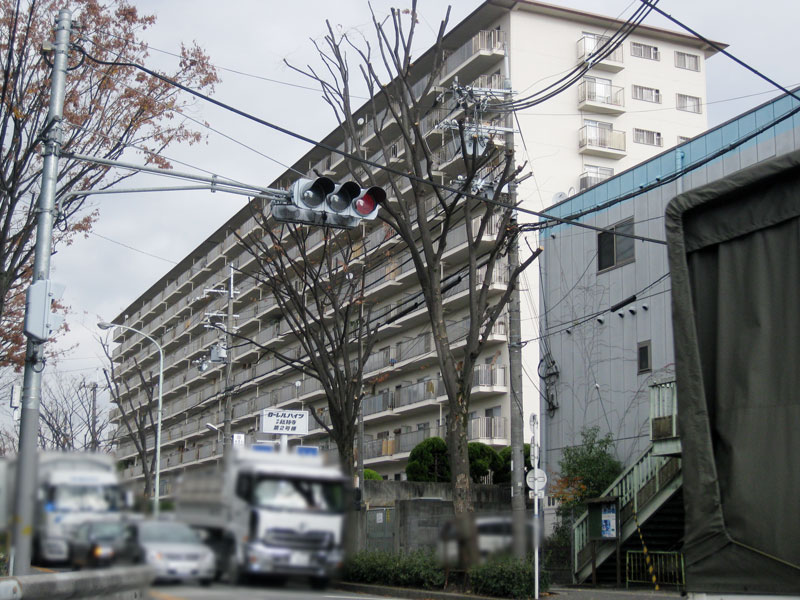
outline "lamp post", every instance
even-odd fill
[[[107,330],[115,327],[119,327],[140,334],[151,342],[157,347],[159,354],[158,398],[157,411],[157,424],[155,444],[155,475],[153,503],[153,515],[156,520],[159,516],[160,478],[160,456],[161,434],[162,413],[164,357],[162,346],[153,338],[147,334],[135,328],[124,325],[117,325],[106,322],[99,322],[97,325],[100,329]]]

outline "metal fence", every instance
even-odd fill
[[[657,584],[661,586],[675,586],[680,590],[685,585],[683,555],[679,552],[650,551],[646,554],[642,551],[626,551],[626,588],[630,583]],[[649,556],[650,564],[646,561]]]

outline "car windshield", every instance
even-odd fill
[[[92,523],[90,536],[95,539],[100,540],[113,540],[121,537],[123,530],[123,524],[118,522],[110,522],[106,523]]]
[[[278,510],[301,511],[340,512],[344,509],[344,489],[342,483],[338,481],[325,481],[288,478],[260,477],[255,480],[253,491],[253,502],[258,507]]]
[[[123,494],[118,485],[59,485],[51,487],[50,494],[50,504],[53,509],[59,511],[93,511],[100,512],[121,510],[124,506]]]
[[[199,539],[194,531],[185,524],[173,522],[162,522],[157,522],[139,523],[139,530],[140,541],[146,543],[160,542],[175,543],[200,543]]]

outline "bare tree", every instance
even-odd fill
[[[40,409],[40,421],[38,433],[38,446],[44,450],[79,451],[109,451],[112,441],[108,434],[108,407],[96,404],[96,383],[87,383],[85,379],[65,378],[55,376],[44,385]],[[18,446],[18,430],[13,412],[7,410],[4,416],[6,422],[0,429],[0,453],[16,453]]]
[[[420,69],[411,53],[416,24],[416,1],[409,12],[392,9],[391,18],[382,21],[371,15],[378,46],[335,33],[329,22],[325,41],[316,45],[325,70],[321,75],[313,67],[295,68],[321,85],[324,99],[332,109],[344,134],[350,174],[360,183],[388,185],[395,198],[383,204],[380,217],[401,239],[413,263],[430,320],[442,378],[448,399],[447,440],[451,461],[454,507],[461,534],[461,562],[474,563],[477,557],[472,510],[467,439],[467,425],[474,368],[496,323],[501,319],[520,275],[537,257],[537,250],[511,269],[505,257],[520,233],[508,191],[521,169],[514,166],[513,147],[504,147],[465,115],[492,111],[485,101],[468,93],[431,93],[440,82],[445,58],[443,43],[449,12],[441,23],[435,45]],[[377,165],[354,159],[351,153],[359,147],[363,131],[352,110],[350,76],[353,71],[360,73],[371,98],[358,112],[377,138],[381,151]],[[445,317],[445,292],[457,281],[466,279],[469,292],[467,331],[451,332]],[[452,144],[435,153],[428,144],[426,124],[433,119],[454,133]],[[442,260],[453,234],[465,236],[469,250],[455,271]],[[460,160],[460,174],[451,182],[445,182],[437,168],[444,160]],[[507,277],[508,287],[498,299],[488,293],[497,273]],[[458,351],[452,348],[457,336],[461,338]],[[357,68],[350,64],[347,52],[354,56]],[[398,125],[390,138],[388,124]]]
[[[48,449],[78,451],[106,451],[110,449],[111,440],[106,436],[109,421],[107,407],[96,407],[96,384],[88,383],[84,380],[64,380],[55,376],[45,385],[41,408],[41,415],[39,435],[42,448]]]
[[[353,474],[354,454],[353,450],[357,419],[363,394],[363,378],[365,363],[372,350],[379,322],[372,316],[372,305],[364,301],[364,242],[348,231],[286,224],[275,229],[260,210],[255,215],[261,222],[265,237],[238,238],[255,259],[256,269],[249,274],[271,292],[282,313],[284,326],[299,341],[292,351],[282,348],[262,348],[298,373],[319,381],[327,399],[327,409],[321,413],[310,411],[314,418],[337,444],[343,469],[348,476]]]
[[[117,373],[108,342],[100,340],[108,365],[103,371],[110,402],[119,412],[120,425],[114,435],[114,442],[123,439],[132,443],[143,474],[143,496],[149,499],[153,488],[153,479],[155,471],[155,449],[156,407],[157,373],[149,372],[145,373],[139,364],[135,362],[133,374],[126,379]],[[144,392],[144,398],[131,393],[137,380]]]

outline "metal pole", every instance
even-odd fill
[[[226,468],[230,461],[232,442],[231,422],[232,420],[232,392],[231,388],[232,378],[233,354],[233,339],[232,332],[233,328],[234,304],[234,270],[231,265],[230,270],[227,310],[226,339],[227,354],[225,376],[225,395],[224,410],[223,433],[223,462]]]
[[[512,487],[511,492],[512,518],[512,539],[514,556],[524,560],[526,550],[524,468],[524,432],[522,392],[521,324],[520,319],[521,303],[519,286],[515,283],[509,302],[509,351],[510,373],[510,402]],[[504,84],[506,101],[511,101],[512,95],[508,46],[505,47],[504,68]],[[508,268],[510,273],[516,269],[519,263],[519,249],[516,240],[510,246],[508,257]],[[507,118],[506,148],[514,148],[513,115],[510,111]],[[516,205],[516,191],[514,185],[510,183],[509,188],[511,205]]]
[[[534,587],[534,596],[535,600],[539,600],[539,492],[535,488],[534,493],[533,532],[533,541],[534,567],[533,571]],[[531,415],[531,445],[530,449],[531,457],[531,465],[533,469],[539,468],[539,450],[538,419],[536,414]]]
[[[158,349],[159,355],[158,401],[157,412],[156,449],[155,450],[155,485],[153,505],[153,510],[154,518],[158,519],[160,512],[160,468],[162,413],[163,387],[164,355],[161,345],[148,335],[141,333],[155,344]]]
[[[97,324],[99,328],[105,330],[116,327],[136,333],[144,337],[156,346],[159,356],[158,394],[157,407],[157,420],[155,442],[155,475],[153,499],[153,514],[154,518],[158,518],[160,511],[159,503],[160,497],[160,456],[161,440],[162,418],[163,392],[164,354],[161,344],[152,337],[142,331],[126,325],[116,324],[101,321]]]
[[[19,437],[19,451],[17,464],[13,537],[13,554],[12,575],[25,575],[30,571],[34,508],[36,504],[36,488],[38,475],[37,446],[41,392],[41,379],[44,362],[42,356],[42,344],[29,339],[27,343]],[[71,19],[71,12],[63,8],[58,14],[47,120],[49,127],[43,149],[44,153],[42,172],[41,192],[38,201],[38,211],[33,273],[32,282],[49,279],[56,188],[58,172],[58,159],[62,138],[61,124],[63,113]]]
[[[97,430],[97,415],[96,411],[97,401],[97,383],[95,382],[92,387],[91,419],[91,448],[95,453],[98,449]]]
[[[364,432],[363,409],[363,382],[360,392],[360,396],[357,400],[359,405],[358,414],[358,451],[357,464],[358,484],[361,494],[359,506],[360,511],[364,504]],[[359,302],[359,327],[364,327],[363,310],[364,303],[363,290],[363,274],[364,270],[362,268],[362,283],[361,296]],[[362,336],[359,334],[358,343],[358,361],[360,366],[362,359]]]

